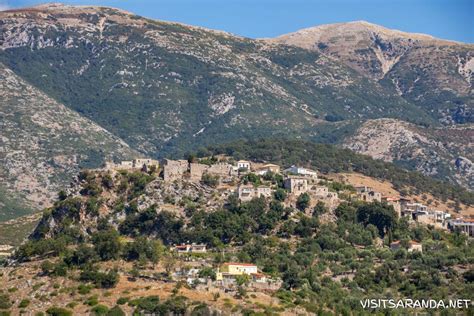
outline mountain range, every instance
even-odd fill
[[[0,148],[0,199],[1,216],[8,218],[50,202],[55,193],[79,168],[99,166],[105,159],[125,159],[135,156],[165,157],[180,156],[203,147],[242,138],[260,138],[267,137],[296,138],[333,144],[395,163],[407,168],[472,189],[474,179],[473,128],[474,118],[473,107],[474,45],[436,39],[431,36],[394,31],[365,22],[354,22],[319,26],[271,39],[250,39],[223,32],[175,23],[155,21],[113,8],[47,4],[34,7],[0,12],[0,101],[2,134]]]

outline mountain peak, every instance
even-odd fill
[[[315,42],[326,39],[331,39],[344,38],[350,41],[358,41],[366,39],[375,35],[380,36],[388,40],[405,40],[425,42],[439,41],[440,42],[453,44],[457,42],[438,39],[428,34],[404,32],[396,29],[391,29],[363,20],[355,21],[320,25],[302,29],[295,32],[282,35],[272,39],[268,39],[269,42],[282,43],[298,46],[305,48],[312,48]]]

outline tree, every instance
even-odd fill
[[[358,207],[357,212],[357,220],[365,225],[372,224],[377,227],[379,231],[379,235],[383,238],[386,233],[394,227],[397,221],[397,217],[393,207],[378,202],[374,202],[369,204],[364,204]]]
[[[287,194],[286,190],[282,189],[283,188],[278,188],[273,194],[275,200],[282,202],[286,200]]]
[[[327,212],[328,210],[324,202],[320,201],[319,200],[313,210],[313,216],[318,216]]]
[[[92,237],[93,245],[94,243],[94,248],[96,252],[102,260],[107,261],[105,260],[119,259],[122,247],[119,238],[119,233],[114,229],[109,229],[105,231],[99,231],[95,233]]]
[[[249,275],[245,274],[241,274],[243,275],[237,275],[235,278],[237,285],[240,286],[247,285],[249,283],[250,279]]]
[[[214,270],[210,267],[204,267],[199,271],[198,276],[201,278],[209,278],[213,280],[217,279],[216,278],[216,274]]]
[[[296,207],[301,211],[305,211],[308,207],[310,203],[310,197],[308,193],[302,193],[297,199],[296,203]]]
[[[176,260],[172,254],[168,253],[163,257],[163,265],[168,276],[169,275],[170,275],[176,264]]]

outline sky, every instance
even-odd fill
[[[474,43],[474,0],[65,0],[60,2],[70,4],[111,6],[121,8],[139,15],[160,20],[172,21],[226,31],[239,35],[254,38],[273,37],[298,30],[304,28],[323,24],[363,20],[383,26],[408,32],[425,33],[440,38],[470,43]],[[34,0],[0,0],[0,9],[14,8],[28,6],[46,2]]]

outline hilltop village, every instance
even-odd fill
[[[474,233],[474,221],[470,219],[452,219],[451,214],[444,211],[433,209],[421,203],[399,196],[384,196],[374,188],[366,186],[360,186],[354,187],[335,182],[309,168],[293,165],[285,169],[278,165],[270,163],[254,162],[246,160],[235,161],[224,157],[210,159],[206,158],[199,160],[176,160],[164,159],[160,161],[151,159],[136,159],[118,163],[106,162],[104,169],[108,171],[131,170],[137,170],[158,172],[162,178],[164,182],[185,181],[210,185],[218,189],[221,194],[228,196],[235,194],[241,202],[247,202],[260,197],[270,199],[276,194],[284,194],[284,205],[293,209],[305,211],[307,215],[312,215],[315,205],[322,205],[332,211],[343,201],[352,200],[357,200],[369,203],[374,202],[385,203],[392,206],[398,217],[404,217],[411,223],[417,223],[447,230],[453,230],[458,228],[464,233],[472,237]],[[264,274],[256,264],[242,262],[228,262],[214,270],[216,276],[214,285],[230,290],[235,286],[237,279],[244,274],[250,278],[250,284],[254,289],[269,290],[277,290],[281,284],[281,280],[272,278]],[[173,246],[171,250],[179,254],[201,254],[209,251],[205,244],[192,243]],[[416,251],[423,252],[421,243],[414,240],[403,243],[398,239],[390,243],[390,249],[395,251],[403,247],[409,252]],[[173,275],[178,279],[185,279],[190,285],[194,282],[204,282],[209,279],[199,277],[200,269],[191,269],[185,273],[177,272]],[[322,221],[334,221],[334,216],[329,212],[322,216]],[[276,176],[281,182],[281,188],[273,181]],[[344,190],[337,190],[338,186],[342,186]],[[301,207],[305,202],[309,205]]]
[[[176,180],[184,180],[192,182],[203,182],[220,188],[228,194],[235,193],[241,202],[246,202],[258,197],[271,198],[278,189],[278,185],[272,185],[270,180],[275,176],[281,177],[283,187],[287,194],[286,205],[298,209],[297,202],[299,198],[308,196],[311,206],[321,202],[332,211],[342,202],[348,199],[366,202],[375,202],[386,203],[392,206],[398,217],[405,217],[414,222],[430,225],[443,229],[451,229],[458,228],[469,236],[474,236],[474,220],[467,218],[460,217],[453,219],[449,212],[435,209],[423,204],[401,196],[384,196],[374,188],[366,186],[345,187],[349,193],[345,192],[342,200],[338,194],[337,189],[333,189],[333,181],[323,176],[318,176],[318,171],[307,168],[293,165],[285,169],[278,165],[270,163],[254,162],[243,160],[234,161],[225,157],[220,157],[213,160],[209,158],[193,161],[164,159],[160,161],[152,159],[142,159],[138,158],[131,161],[123,161],[119,163],[106,162],[103,169],[111,171],[126,170],[158,171],[165,182],[172,182]],[[309,211],[313,207],[307,207]],[[258,178],[258,181],[251,181]]]

